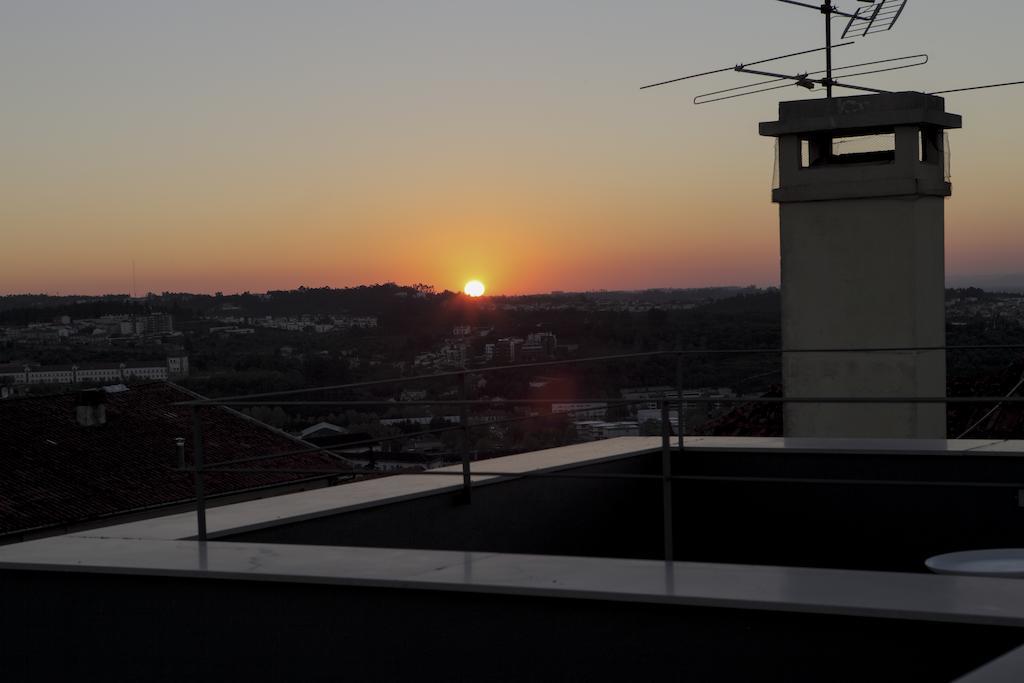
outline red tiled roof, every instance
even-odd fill
[[[783,410],[780,403],[745,403],[738,405],[728,413],[705,424],[700,433],[713,436],[779,437],[783,435]],[[777,386],[762,395],[766,398],[780,398],[782,394],[781,387]]]
[[[186,464],[191,463],[193,442],[190,408],[172,405],[196,397],[171,383],[159,382],[133,386],[130,390],[106,395],[106,425],[82,428],[76,421],[76,394],[14,399],[0,404],[0,535],[89,521],[115,514],[185,501],[194,498],[192,475],[176,471],[176,437],[185,438]],[[206,465],[234,459],[299,450],[310,446],[230,410],[221,407],[200,409]],[[250,469],[267,469],[268,473],[211,472],[204,476],[208,496],[292,483],[320,475],[271,471],[275,469],[345,469],[345,462],[325,453],[309,453],[238,465]]]

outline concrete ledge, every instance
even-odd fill
[[[678,562],[418,550],[235,543],[110,539],[54,538],[0,548],[0,570],[16,570],[305,583],[388,588],[472,592],[792,612],[1001,626],[1024,627],[1024,584],[1017,580],[894,573]]]
[[[826,99],[779,102],[779,121],[759,123],[761,136],[779,137],[785,135],[823,132],[830,131],[840,133],[847,130],[858,130],[885,129],[900,125],[912,125],[925,124],[945,129],[962,128],[962,116],[944,111],[945,103],[943,98],[916,92],[903,92],[878,95],[864,95]]]
[[[776,203],[822,201],[845,199],[875,199],[883,197],[905,197],[913,199],[919,197],[947,197],[952,195],[951,183],[943,181],[934,181],[912,178],[885,178],[867,180],[832,183],[809,183],[805,185],[794,185],[772,190],[772,200]],[[801,173],[815,170],[805,168]]]

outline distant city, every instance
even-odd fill
[[[171,381],[198,395],[212,397],[438,374],[494,366],[509,366],[509,372],[472,376],[474,399],[567,399],[544,408],[518,406],[473,413],[472,422],[495,422],[489,429],[474,429],[473,450],[479,458],[523,449],[658,432],[657,399],[683,400],[687,409],[681,420],[687,433],[769,435],[781,432],[778,411],[733,403],[735,397],[774,395],[780,382],[778,355],[764,354],[725,360],[696,359],[687,367],[681,388],[664,382],[674,371],[655,359],[617,366],[546,368],[548,362],[611,354],[697,348],[777,348],[779,344],[779,290],[750,287],[577,292],[475,299],[421,285],[386,284],[343,289],[313,288],[232,295],[176,293],[87,297],[0,296],[0,397],[6,399],[72,392],[85,388]],[[443,433],[427,437],[416,433],[460,422],[459,412],[439,407],[397,405],[402,401],[425,402],[455,398],[458,389],[440,378],[387,394],[353,391],[350,398],[394,399],[395,407],[320,413],[259,406],[244,410],[250,416],[305,440],[313,434],[334,444],[403,434],[383,447],[391,459],[365,457],[366,448],[348,449],[347,456],[380,470],[433,466],[454,456],[455,435]],[[967,288],[946,291],[949,344],[1024,342],[1024,295]],[[950,354],[950,383],[981,380],[985,374],[958,372],[958,355]],[[997,384],[1009,360],[989,354],[984,364]],[[505,423],[510,417],[549,415],[529,430]],[[601,399],[649,399],[626,408]],[[951,423],[970,419],[951,407]],[[678,411],[671,412],[672,429],[680,428]]]

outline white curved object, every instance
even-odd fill
[[[1024,578],[1024,548],[1001,548],[956,552],[934,556],[926,560],[925,564],[931,571],[940,574],[983,576],[1001,578]]]

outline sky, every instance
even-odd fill
[[[618,0],[0,0],[0,292],[99,293],[130,291],[134,260],[137,291],[243,291],[394,282],[458,289],[470,278],[482,279],[491,293],[778,283],[778,216],[770,197],[774,141],[757,136],[757,121],[776,119],[778,100],[815,96],[795,88],[696,108],[694,95],[747,82],[738,73],[640,92],[645,83],[823,45],[820,14],[769,0]],[[965,129],[951,133],[954,196],[946,203],[948,275],[1023,273],[1021,162],[1024,157],[1024,87],[947,96],[947,108],[964,116]],[[911,0],[897,28],[835,52],[838,65],[926,52],[932,59],[926,67],[862,78],[879,88],[933,90],[1024,78],[1020,47],[1024,2]],[[777,63],[794,71],[820,68],[821,57]]]

